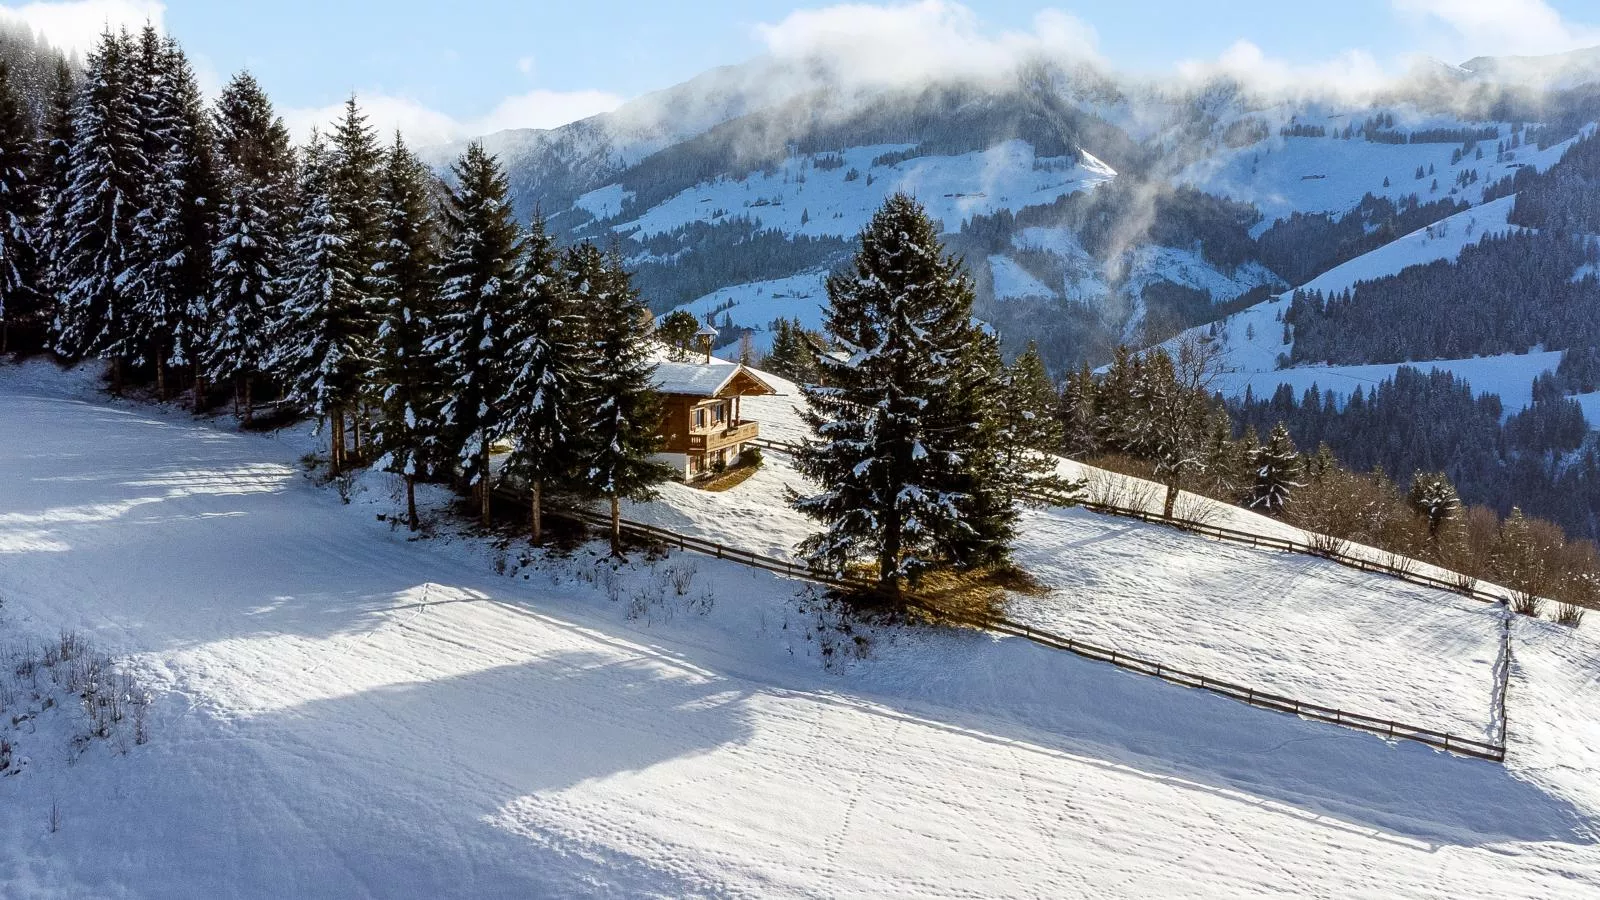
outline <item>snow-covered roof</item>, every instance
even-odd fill
[[[658,363],[654,373],[655,386],[660,393],[707,397],[721,396],[741,374],[753,382],[757,390],[741,390],[728,393],[776,393],[775,389],[751,370],[737,363],[714,360],[709,363],[666,360]]]

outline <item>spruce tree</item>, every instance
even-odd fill
[[[474,141],[453,168],[455,185],[448,190],[444,205],[444,242],[437,273],[439,320],[428,349],[441,355],[451,383],[441,417],[449,433],[449,448],[461,466],[466,484],[477,492],[484,527],[491,525],[491,445],[504,435],[507,423],[505,403],[512,376],[516,314],[523,308],[518,271],[522,243],[508,198],[508,183],[495,158]]]
[[[53,331],[57,351],[70,358],[98,356],[112,361],[113,388],[121,388],[123,361],[130,355],[133,317],[123,285],[135,260],[132,227],[144,204],[145,190],[150,181],[150,168],[142,147],[133,90],[136,48],[127,33],[107,33],[88,59],[84,84],[73,110],[74,141],[70,156],[61,267],[65,280]]]
[[[345,241],[346,230],[332,202],[329,153],[321,138],[315,134],[304,151],[299,183],[298,220],[289,253],[290,262],[284,279],[282,316],[275,330],[271,368],[284,380],[289,401],[330,426],[330,466],[335,473],[343,470],[350,460],[345,430],[346,418],[360,398],[360,389],[371,366],[364,302],[357,292],[355,266]]]
[[[586,389],[581,393],[586,425],[579,434],[576,458],[579,483],[590,495],[610,502],[612,555],[621,556],[620,505],[622,499],[645,500],[653,496],[653,486],[668,478],[668,468],[652,460],[660,445],[661,402],[654,388],[648,313],[616,253],[604,254],[589,243],[570,250],[565,263],[572,304],[585,312],[583,360],[587,367]]]
[[[1290,501],[1293,490],[1304,485],[1295,479],[1303,467],[1285,423],[1280,422],[1275,426],[1266,443],[1257,450],[1255,456],[1255,483],[1249,506],[1275,516],[1282,515]]]
[[[294,158],[288,131],[254,77],[245,72],[232,78],[217,100],[214,124],[219,170],[217,239],[211,263],[211,325],[208,350],[200,368],[211,381],[231,383],[249,418],[253,384],[266,368],[270,350],[269,327],[278,319],[287,269],[291,198],[294,190]],[[196,381],[196,407],[202,402],[203,385]]]
[[[1460,500],[1453,485],[1444,473],[1427,473],[1419,472],[1414,475],[1408,498],[1410,506],[1425,521],[1430,545],[1436,553],[1449,526],[1459,515],[1461,507]]]
[[[1064,430],[1058,416],[1059,393],[1040,356],[1036,344],[1030,341],[1025,351],[1005,371],[1003,379],[1004,394],[1000,397],[1004,416],[1017,441],[1023,446],[1046,453],[1059,453],[1064,441]]]
[[[796,508],[822,523],[825,531],[803,542],[802,551],[817,567],[841,574],[861,555],[873,556],[881,587],[896,594],[905,580],[939,564],[982,564],[1002,556],[1016,514],[1008,485],[993,482],[1001,470],[1000,429],[993,411],[998,394],[998,353],[990,336],[972,322],[973,284],[960,262],[944,254],[936,227],[913,198],[898,193],[887,200],[863,232],[852,269],[828,279],[827,333],[843,353],[819,358],[822,385],[805,385],[806,418],[816,437],[796,454],[796,468],[823,488],[820,493],[795,499]]]
[[[518,279],[522,287],[522,307],[516,316],[515,366],[506,400],[507,430],[514,444],[506,465],[507,472],[530,485],[530,530],[533,543],[542,542],[544,500],[547,486],[571,477],[586,418],[586,397],[592,389],[581,366],[589,349],[583,340],[587,324],[572,301],[557,250],[542,217],[536,216],[526,235]]]
[[[75,142],[74,122],[77,88],[76,75],[64,60],[58,62],[34,158],[35,166],[34,181],[41,194],[37,244],[40,255],[40,285],[41,302],[49,306],[66,292],[65,260],[66,224],[69,195],[71,150]]]
[[[658,338],[673,359],[680,361],[692,359],[696,351],[695,343],[700,326],[699,320],[692,314],[683,310],[673,310],[664,316],[656,330]]]
[[[372,438],[383,468],[405,478],[408,528],[415,532],[419,526],[415,495],[415,482],[430,472],[439,459],[439,424],[445,377],[441,359],[428,347],[428,339],[437,319],[435,274],[438,234],[434,207],[435,179],[431,171],[407,148],[398,133],[386,159],[379,197],[384,235],[372,283],[384,302],[372,380],[381,390]]]
[[[357,298],[358,324],[367,343],[374,343],[382,308],[381,293],[372,282],[374,266],[379,262],[383,238],[379,191],[383,155],[374,132],[353,95],[346,103],[344,115],[335,126],[331,136],[330,179],[333,212],[345,228],[344,241],[355,275],[353,286]],[[357,454],[362,451],[366,401],[371,400],[370,385],[362,384],[363,398],[350,408]]]
[[[9,65],[0,60],[0,356],[10,349],[9,333],[14,326],[31,327],[36,325],[41,311],[39,256],[36,245],[40,196],[35,184],[34,135],[30,120],[13,84]]]
[[[128,283],[134,306],[136,360],[154,369],[159,396],[168,396],[168,367],[191,367],[199,358],[209,340],[210,296],[216,217],[217,187],[212,135],[195,76],[185,55],[173,40],[158,41],[153,28],[145,28],[140,57],[143,120],[145,153],[153,171],[145,209],[141,210],[135,227],[136,263]]]

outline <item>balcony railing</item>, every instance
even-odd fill
[[[708,430],[693,432],[689,435],[689,450],[694,451],[712,451],[755,439],[759,433],[759,424],[752,421],[743,421],[723,426],[714,426]]]

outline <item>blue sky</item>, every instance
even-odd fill
[[[1481,53],[1544,53],[1600,44],[1600,5],[1593,0],[1344,0],[1314,5],[1282,0],[1233,0],[1215,3],[1148,0],[1042,3],[1023,0],[917,0],[877,4],[797,3],[792,0],[700,0],[692,2],[501,0],[166,0],[68,0],[64,2],[0,3],[0,13],[24,18],[62,44],[84,44],[107,22],[156,22],[183,41],[211,89],[240,67],[253,70],[298,129],[322,118],[351,91],[359,92],[381,125],[402,125],[424,140],[513,126],[549,126],[613,106],[627,98],[684,80],[713,65],[735,63],[765,52],[857,54],[866,66],[958,67],[1032,45],[1095,58],[1119,70],[1160,73],[1219,66],[1267,78],[1362,80],[1402,69],[1411,55],[1422,53],[1457,62]]]

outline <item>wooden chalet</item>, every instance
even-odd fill
[[[741,418],[740,397],[776,394],[776,390],[746,366],[712,359],[704,362],[664,361],[658,364],[654,376],[656,389],[663,397],[663,415],[660,429],[664,444],[656,459],[676,469],[685,480],[690,481],[736,465],[748,442],[759,436],[759,424]]]

